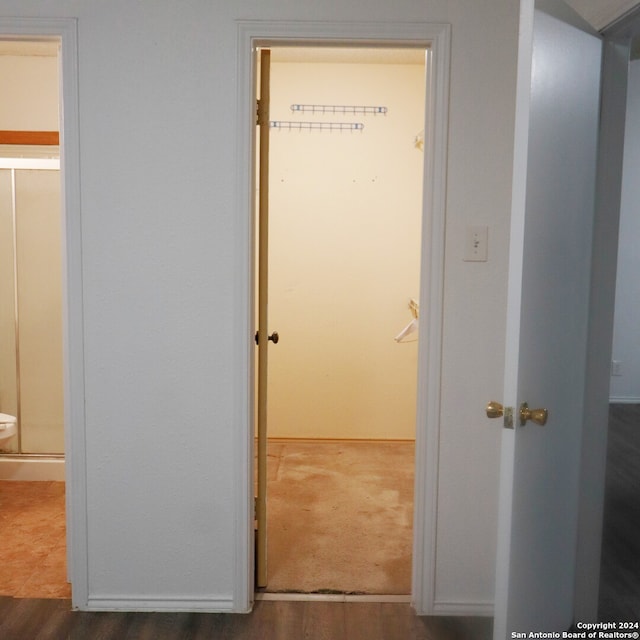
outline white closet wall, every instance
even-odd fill
[[[423,152],[414,145],[424,121],[424,55],[417,54],[418,64],[273,62],[271,119],[282,122],[283,129],[271,129],[270,196],[270,279],[269,302],[270,328],[279,332],[280,343],[269,351],[269,437],[385,439],[414,438],[417,364],[417,333],[401,344],[393,339],[412,318],[408,305],[419,293]],[[291,104],[338,106],[337,113],[301,112]],[[306,123],[360,127],[351,131],[305,130]],[[350,106],[386,107],[387,113],[348,113]],[[304,128],[288,130],[289,122]]]

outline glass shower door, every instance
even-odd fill
[[[13,169],[0,171],[1,248],[2,274],[0,288],[2,357],[0,388],[0,411],[17,416],[20,435],[11,442],[10,451],[26,454],[64,454],[64,416],[63,393],[61,222],[60,175],[59,170]]]
[[[16,175],[16,208],[18,297],[18,341],[20,397],[20,419],[23,453],[64,453],[64,428],[62,338],[62,279],[61,254],[60,173],[54,170],[17,170]]]
[[[11,169],[1,169],[0,174],[0,413],[18,416],[17,361],[16,338],[14,251],[13,198],[13,174]],[[14,437],[4,442],[0,442],[3,451],[17,452],[18,448],[18,438]]]

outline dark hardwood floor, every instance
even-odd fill
[[[611,404],[610,409],[606,477],[599,607],[599,621],[640,621],[640,404]]]
[[[443,618],[417,617],[407,604],[258,601],[251,615],[188,613],[93,613],[71,611],[69,599],[24,599],[0,596],[0,640],[11,640],[268,640],[491,640],[493,621],[489,618]],[[600,621],[640,621],[640,405],[612,405],[610,414],[599,614]]]
[[[417,617],[407,604],[306,602],[259,601],[250,615],[190,613],[101,613],[71,612],[69,600],[19,599],[0,597],[0,639],[5,640],[284,640],[491,640],[493,621],[489,618],[437,618]]]

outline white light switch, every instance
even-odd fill
[[[467,226],[465,232],[464,261],[476,261],[485,262],[488,258],[488,226]]]

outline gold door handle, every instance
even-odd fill
[[[520,405],[519,415],[520,419],[520,425],[524,426],[528,420],[531,420],[537,424],[542,426],[546,424],[548,416],[548,410],[543,408],[535,409],[530,409],[527,403],[525,402]]]
[[[496,401],[490,401],[486,406],[485,410],[487,417],[492,419],[497,418],[503,418],[503,426],[509,429],[513,429],[513,407],[505,407],[500,403]]]
[[[487,417],[492,419],[499,418],[504,416],[504,408],[502,404],[498,402],[494,401],[490,401],[486,407],[486,413]]]
[[[542,426],[546,424],[548,416],[548,410],[543,408],[535,409],[530,409],[525,401],[520,405],[519,414],[519,421],[521,426],[525,426],[526,422],[531,420],[537,424]],[[506,408],[500,403],[495,401],[490,401],[485,408],[487,417],[492,419],[504,417],[504,426],[508,428],[513,428],[512,410],[511,406]]]

